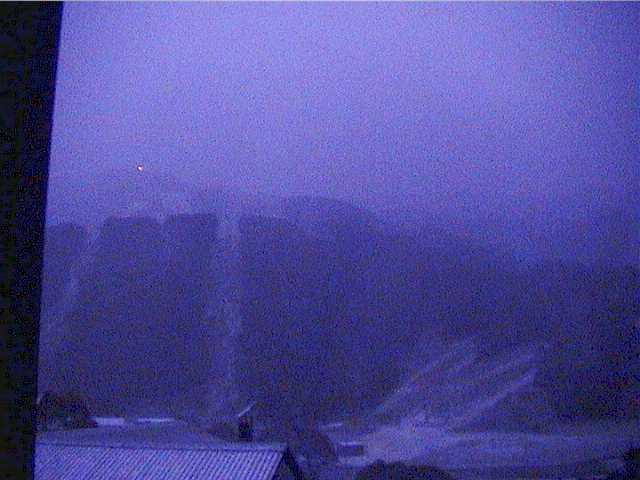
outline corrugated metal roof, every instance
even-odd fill
[[[131,479],[168,480],[186,479],[197,480],[272,480],[286,450],[286,445],[242,444],[208,445],[187,446],[183,445],[137,445],[115,444],[105,445],[73,444],[38,440],[36,444],[35,467],[35,480]]]

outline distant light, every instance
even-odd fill
[[[136,168],[138,172],[142,172],[144,169],[143,165],[139,164],[136,167]]]

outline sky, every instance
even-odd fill
[[[416,220],[427,212],[462,230],[512,245],[522,255],[640,262],[639,178],[640,143],[640,5],[631,3],[185,3],[84,3],[65,3],[57,79],[49,189],[50,202],[71,202],[90,191],[95,182],[105,181],[104,170],[136,173],[135,166],[143,163],[146,171],[167,172],[186,182],[281,195],[320,195],[352,201],[378,211],[403,211]]]

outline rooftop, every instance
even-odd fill
[[[131,441],[104,440],[80,440],[71,436],[65,440],[61,435],[58,439],[37,439],[35,461],[36,465],[35,480],[60,480],[88,478],[97,480],[118,478],[171,480],[175,479],[210,480],[271,480],[286,452],[286,444],[229,443],[221,442],[200,443],[196,444],[159,442],[135,443]]]

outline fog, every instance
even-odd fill
[[[148,172],[165,172],[185,182],[279,195],[311,195],[343,199],[380,212],[400,213],[411,222],[433,217],[451,229],[514,249],[522,259],[567,258],[584,262],[637,262],[640,243],[638,212],[639,105],[640,9],[635,4],[406,4],[278,3],[254,4],[146,3],[117,5],[77,3],[65,7],[59,61],[50,175],[49,216],[52,221],[83,204],[90,208],[92,184],[126,180],[141,162]]]
[[[640,445],[640,171],[640,5],[628,3],[68,3],[64,9],[53,128],[45,241],[38,388],[49,395],[38,421],[48,429],[47,401],[60,410],[61,432],[44,432],[45,437],[87,441],[178,442],[240,441],[249,428],[256,442],[286,442],[312,480],[372,478],[356,470],[379,460],[437,466],[460,478],[600,478],[621,468],[624,450]],[[254,404],[255,425],[237,424],[237,414]],[[173,418],[161,427],[135,424],[131,418]],[[122,417],[114,428],[93,424],[89,417]]]

